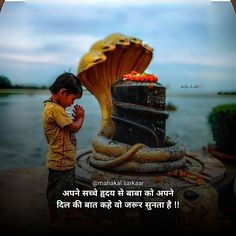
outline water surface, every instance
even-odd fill
[[[0,101],[1,132],[0,141],[0,169],[12,169],[24,167],[29,167],[41,165],[45,163],[47,152],[47,144],[43,132],[42,116],[43,108],[43,101],[49,97],[49,92],[44,91],[42,92],[35,92],[19,94],[0,94]],[[184,95],[168,95],[167,101],[177,106],[177,111],[169,113],[169,117],[166,124],[166,131],[167,135],[176,137],[184,142],[189,150],[194,151],[201,150],[203,146],[207,146],[208,144],[213,142],[210,129],[207,122],[207,117],[212,108],[219,104],[231,103],[235,101],[235,96],[220,96],[214,95],[208,96]],[[76,134],[78,142],[78,148],[82,149],[91,147],[91,139],[98,131],[100,126],[101,114],[99,106],[96,99],[88,93],[85,93],[83,97],[76,102],[84,107],[85,111],[85,118],[83,126],[79,133]],[[68,109],[68,114],[72,110]]]

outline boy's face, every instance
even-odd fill
[[[60,94],[60,100],[59,98],[60,102],[59,100],[61,107],[62,105],[65,109],[66,108],[70,106],[75,102],[73,101],[79,98],[79,94],[69,94],[65,91],[64,93]]]

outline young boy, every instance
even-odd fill
[[[75,133],[79,131],[83,123],[84,117],[84,109],[79,105],[75,105],[73,111],[73,120],[68,116],[65,109],[73,104],[74,100],[80,98],[82,95],[82,87],[80,82],[76,76],[70,73],[62,73],[49,88],[52,94],[49,100],[44,101],[44,110],[43,115],[44,131],[48,144],[47,166],[49,170],[47,192],[49,216],[49,225],[51,226],[60,225],[60,220],[57,207],[56,200],[63,200],[63,196],[62,194],[64,190],[75,190],[75,173],[76,151],[76,142]],[[68,199],[64,199],[64,201],[71,201]]]

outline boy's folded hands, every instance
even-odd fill
[[[73,120],[74,121],[75,121],[79,119],[84,119],[84,111],[83,107],[77,104],[76,104],[73,109],[73,114],[72,112]]]

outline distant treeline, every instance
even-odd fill
[[[0,76],[0,88],[3,89],[47,89],[48,87],[44,85],[43,86],[29,85],[12,85],[11,81],[10,80],[7,76],[1,75]]]
[[[46,86],[42,86],[28,85],[29,86],[21,85],[13,85],[15,86],[11,86],[10,88],[15,89],[48,89],[48,87]]]
[[[0,76],[0,88],[3,89],[11,89],[9,88],[16,89],[46,89],[49,87],[42,85],[44,86],[28,85],[12,85],[11,81],[10,80],[7,76],[1,75]]]
[[[49,86],[41,85],[42,86],[34,85],[13,85],[8,77],[3,75],[0,75],[0,89],[49,89]],[[83,87],[83,90],[87,90],[87,89]]]
[[[236,91],[229,91],[231,92],[227,91],[220,91],[216,94],[221,95],[236,95]]]

